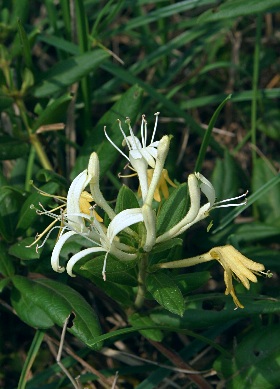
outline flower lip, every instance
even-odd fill
[[[210,181],[205,178],[201,173],[196,172],[195,175],[199,182],[200,187],[202,192],[207,197],[210,207],[209,205],[209,210],[216,209],[214,208],[231,207],[236,207],[244,205],[247,203],[246,195],[248,194],[248,191],[239,196],[223,200],[216,202],[216,195],[215,190],[213,186]],[[237,200],[242,198],[245,198],[243,202],[239,203],[227,203],[233,200]]]
[[[160,141],[154,141],[154,139],[156,132],[158,121],[159,112],[155,113],[156,118],[150,144],[147,147],[147,122],[144,115],[142,115],[141,132],[141,141],[136,137],[132,129],[130,120],[127,116],[125,122],[128,126],[130,135],[127,136],[122,128],[121,122],[118,118],[119,127],[124,139],[123,142],[128,146],[129,152],[129,157],[111,140],[106,131],[106,127],[104,127],[105,136],[112,145],[133,165],[132,159],[141,159],[145,160],[147,164],[153,168],[155,167],[155,160],[157,156],[157,148]]]

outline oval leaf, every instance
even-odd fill
[[[90,306],[78,292],[66,285],[49,279],[43,279],[31,280],[21,276],[14,276],[12,280],[15,288],[12,297],[12,303],[18,314],[27,324],[40,328],[47,328],[55,324],[63,326],[67,317],[72,313],[74,316],[73,325],[68,330],[79,339],[83,342],[88,345],[92,343],[94,338],[101,334],[100,326],[97,316]],[[101,347],[100,343],[97,347]]]
[[[147,290],[150,292],[157,302],[167,310],[180,316],[182,316],[185,310],[185,305],[183,297],[181,292],[177,285],[170,276],[163,272],[158,272],[156,273],[152,273],[147,276],[146,283]]]

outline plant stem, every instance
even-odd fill
[[[20,112],[20,115],[24,124],[29,135],[29,139],[34,148],[41,163],[43,168],[44,168],[48,170],[53,170],[53,168],[45,152],[39,139],[37,134],[32,132],[31,126],[29,124],[28,118],[26,114],[26,109],[23,101],[19,99],[17,102],[16,102]],[[31,165],[29,167],[31,170]]]
[[[253,79],[252,84],[253,96],[251,108],[251,143],[255,146],[252,150],[252,156],[253,166],[255,166],[256,158],[257,157],[256,152],[256,134],[257,128],[256,130],[257,118],[257,107],[258,91],[259,69],[260,48],[261,42],[261,34],[262,22],[263,14],[258,14],[256,22],[257,22],[256,31],[256,39],[254,56],[253,71]]]
[[[36,151],[34,147],[32,145],[31,147],[28,159],[26,172],[25,183],[25,190],[28,191],[29,191],[31,186],[30,182],[32,175],[32,169],[34,164],[35,154],[36,156]]]
[[[36,151],[38,157],[44,169],[51,170],[53,170],[53,168],[47,156],[37,135],[38,134],[30,134],[30,140]]]
[[[136,309],[140,309],[143,305],[145,299],[146,287],[145,285],[146,271],[148,260],[148,253],[144,254],[143,255],[139,266],[138,281],[138,289],[134,305]]]

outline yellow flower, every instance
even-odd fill
[[[191,258],[157,264],[154,268],[183,268],[192,266],[214,260],[216,260],[224,267],[224,278],[226,286],[225,295],[230,294],[237,308],[245,308],[238,299],[235,293],[232,281],[232,277],[236,278],[242,282],[246,289],[250,289],[250,285],[249,281],[256,283],[258,278],[255,276],[263,274],[268,277],[272,277],[272,273],[270,271],[264,272],[264,265],[253,261],[243,255],[231,245],[223,246],[215,247],[208,252]]]
[[[91,211],[91,206],[90,202],[94,201],[94,200],[91,194],[86,191],[83,191],[81,194],[79,201],[80,211],[85,214],[90,215]],[[97,212],[93,210],[94,215],[98,221],[98,222],[102,222],[103,220],[98,214]]]
[[[163,169],[158,183],[154,192],[154,200],[158,202],[161,202],[161,192],[166,200],[169,196],[169,192],[168,188],[167,183],[171,185],[171,186],[175,188],[177,187],[175,184],[169,177],[167,169]],[[152,180],[154,169],[149,169],[147,171],[148,181],[148,185],[149,187]],[[139,186],[138,193],[141,197],[141,189]]]
[[[255,274],[259,275],[265,270],[264,265],[253,261],[249,259],[243,255],[231,245],[224,246],[216,247],[209,251],[210,256],[215,259],[223,266],[224,270],[224,278],[226,286],[225,295],[231,294],[236,307],[244,308],[236,296],[233,285],[232,280],[232,276],[236,276],[242,283],[248,291],[250,287],[249,281],[256,283],[257,282],[257,278]]]

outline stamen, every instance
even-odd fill
[[[131,149],[131,147],[127,138],[127,137],[122,128],[120,119],[117,119],[117,122],[118,120],[120,130],[124,138],[125,142],[127,145],[130,151]]]
[[[104,132],[107,139],[113,146],[116,149],[130,162],[129,158],[124,154],[122,150],[120,150],[118,146],[117,147],[111,139],[110,139],[106,131],[106,126],[104,126]]]
[[[156,132],[158,121],[158,117],[160,113],[161,112],[156,112],[154,115],[156,116],[154,128],[151,140],[150,144],[151,142],[152,144],[156,133]]]
[[[266,271],[268,272],[261,271],[257,273],[259,273],[263,275],[268,278],[272,278],[273,277],[273,273],[269,270]]]
[[[118,173],[118,177],[121,178],[129,178],[139,175],[137,173],[133,173],[129,175],[123,175],[120,173]]]
[[[143,146],[144,147],[146,147],[147,141],[147,136],[148,132],[147,127],[147,120],[145,118],[145,114],[144,117],[144,121],[145,131],[144,129],[145,137],[144,142],[145,142]]]
[[[43,247],[49,237],[51,233],[54,229],[58,228],[62,230],[66,229],[68,227],[63,227],[63,228],[60,226],[54,226],[47,234],[42,243],[41,244],[36,246],[36,251],[38,254],[38,250]],[[58,236],[61,236],[62,232],[60,231]]]
[[[106,252],[104,260],[102,272],[103,280],[106,281],[106,266],[108,254],[108,252]]]
[[[223,200],[216,202],[212,208],[212,209],[225,207],[229,207],[233,206],[233,207],[245,205],[247,203],[247,199],[241,203],[234,203],[230,204],[220,205],[218,204],[226,203],[232,200],[236,200],[245,197],[248,193],[248,189],[245,193],[239,196]]]
[[[50,197],[56,199],[60,201],[64,201],[62,202],[66,203],[67,198],[66,198],[63,196],[53,195],[43,191],[34,185],[33,180],[30,180],[30,183],[37,192],[46,197]]]
[[[40,234],[37,233],[36,236],[35,240],[29,245],[24,247],[28,248],[32,247],[35,244],[51,229],[52,229],[53,225],[58,221],[60,220],[58,219],[57,219],[50,223],[50,225]],[[49,235],[50,234],[46,235],[49,236]],[[36,250],[37,252],[37,249]]]
[[[144,128],[145,116],[143,113],[142,117],[141,128],[141,135],[142,143],[143,147],[146,147],[146,137],[144,135]]]
[[[131,124],[130,118],[128,117],[126,117],[125,123],[128,125],[130,133],[131,139],[132,137],[131,143],[132,141],[132,146],[130,150],[131,152],[131,149],[137,149],[140,153],[140,150],[137,144],[137,140],[138,140],[135,136],[132,129]]]

